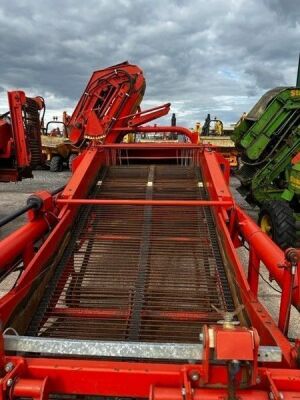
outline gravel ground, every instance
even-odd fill
[[[47,189],[52,190],[65,184],[71,173],[67,171],[56,173],[52,173],[48,171],[34,171],[34,179],[27,179],[21,182],[5,184],[0,184],[0,218],[2,218],[25,204],[28,196],[33,192]],[[267,308],[276,322],[278,317],[280,294],[261,279],[260,284],[259,297],[262,302]],[[249,215],[255,220],[257,219],[257,208],[251,208],[237,191],[238,181],[235,177],[231,177],[231,189],[234,196],[242,208],[246,210]],[[299,337],[300,327],[300,315],[294,307],[291,314],[291,322],[289,332],[289,336],[293,338]],[[11,231],[23,224],[27,216],[22,216],[16,220],[0,230],[0,239],[4,237]],[[248,262],[248,251],[243,248],[239,250],[239,255],[246,271]],[[263,276],[268,282],[268,273],[262,264],[261,271]],[[276,283],[272,282],[272,286],[278,290]],[[0,287],[0,294],[4,293],[3,288]]]
[[[65,184],[71,174],[69,171],[65,171],[57,173],[52,173],[47,170],[34,171],[34,179],[24,179],[23,181],[14,183],[0,183],[0,219],[13,212],[26,204],[27,197],[36,191],[47,190],[53,190]],[[11,231],[22,225],[26,220],[26,215],[21,216],[13,222],[0,229],[0,240]]]

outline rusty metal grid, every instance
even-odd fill
[[[40,123],[40,118],[38,109],[36,103],[33,99],[26,97],[26,104],[23,108],[24,114],[24,125],[27,135],[28,146],[31,154],[31,159],[30,164],[32,168],[39,166],[43,164],[41,148],[41,143],[40,134],[41,130]]]
[[[212,304],[224,310],[233,311],[233,304],[217,240],[213,218],[209,207],[109,206],[111,205],[83,207],[81,223],[76,225],[72,234],[75,238],[67,250],[61,264],[61,271],[44,297],[27,333],[44,337],[110,340],[128,340],[133,341],[198,343],[202,325],[216,322],[220,317],[211,309]],[[116,166],[107,168],[97,183],[94,197],[116,199],[166,199],[179,200],[206,199],[207,195],[201,179],[200,170],[193,166],[159,165],[144,166]]]

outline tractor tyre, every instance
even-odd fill
[[[296,238],[296,221],[293,212],[287,201],[274,200],[270,200],[272,201],[267,201],[262,204],[259,215],[258,223],[264,233],[271,237],[274,242],[280,247],[284,249],[295,246]]]
[[[58,156],[53,156],[50,162],[50,171],[53,172],[61,172],[63,169],[63,161],[62,157]]]
[[[72,171],[72,167],[74,159],[77,157],[77,154],[73,154],[75,153],[72,154],[69,156],[68,165],[70,171]]]

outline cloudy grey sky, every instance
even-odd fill
[[[243,111],[247,111],[267,89],[280,85],[294,85],[300,48],[300,5],[298,0],[100,0],[12,0],[8,1],[0,0],[0,51],[1,55],[0,72],[0,112],[7,110],[6,89],[23,89],[31,95],[41,95],[45,97],[48,109],[48,118],[61,114],[62,110],[72,111],[92,71],[126,60],[143,68],[147,83],[147,88],[143,108],[170,101],[179,123],[186,126],[193,126],[196,120],[203,121],[208,112],[228,122],[235,122]]]

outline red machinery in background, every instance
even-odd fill
[[[146,86],[144,77],[141,69],[134,65],[131,65],[126,62],[93,73],[73,113],[68,122],[69,139],[78,146],[87,140],[92,140],[99,143],[113,143],[120,142],[126,133],[135,132],[147,133],[158,132],[164,133],[171,132],[182,133],[190,138],[190,142],[197,143],[197,138],[192,134],[190,130],[180,127],[146,126],[141,125],[163,116],[169,112],[170,107],[169,103],[150,109],[141,111],[140,105]]]
[[[0,268],[4,282],[19,271],[11,290],[0,299],[0,312],[3,330],[0,363],[1,374],[0,385],[3,397],[16,398],[88,399],[92,396],[114,398],[148,398],[152,400],[249,400],[291,400],[300,397],[300,344],[297,338],[293,344],[287,337],[291,304],[300,310],[299,261],[296,249],[281,251],[236,204],[229,190],[229,165],[223,157],[208,147],[194,143],[192,132],[180,127],[141,126],[168,111],[169,104],[141,113],[139,106],[145,87],[142,71],[138,67],[124,63],[93,74],[85,92],[74,112],[69,126],[71,139],[77,144],[86,142],[87,148],[74,160],[72,176],[64,188],[36,193],[27,200],[28,223],[0,242]],[[279,320],[277,324],[257,298],[261,261],[281,288]],[[129,132],[174,132],[187,136],[186,143],[121,143],[122,137]],[[247,276],[237,249],[243,246],[248,248]]]
[[[44,100],[40,97],[30,98],[26,96],[24,92],[20,91],[12,91],[8,92],[9,110],[10,111],[0,116],[0,182],[20,181],[24,178],[32,178],[32,170],[38,166],[43,165],[41,142],[41,132],[40,113],[44,108]]]

